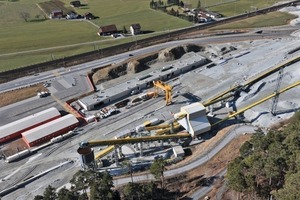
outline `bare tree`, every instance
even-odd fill
[[[26,12],[20,12],[19,15],[22,20],[23,18],[25,22],[28,22],[29,17],[30,19],[30,14]]]

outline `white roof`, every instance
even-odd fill
[[[181,112],[183,112],[187,114],[187,117],[182,119],[178,120],[179,124],[183,126],[193,137],[199,135],[208,131],[211,129],[211,126],[207,118],[206,114],[206,110],[204,106],[201,103],[197,102],[187,106],[181,107]]]
[[[26,117],[16,121],[10,123],[0,127],[0,138],[3,138],[19,131],[26,129],[35,125],[43,122],[55,117],[60,116],[60,114],[58,110],[55,108],[53,107],[48,109],[32,115]]]
[[[78,121],[77,118],[73,115],[72,114],[68,114],[68,115],[62,117],[54,120],[42,125],[35,128],[22,133],[22,135],[28,143],[30,143],[42,138],[46,136],[56,132],[62,129],[75,124],[79,122]],[[50,137],[49,140],[51,139]]]

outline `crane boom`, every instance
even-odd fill
[[[80,146],[85,147],[92,147],[99,146],[114,145],[127,144],[132,143],[147,142],[160,140],[186,138],[191,137],[191,135],[187,133],[183,134],[172,134],[168,135],[152,136],[145,137],[131,138],[114,139],[104,140],[98,140],[86,142],[82,142],[80,145]]]
[[[219,121],[212,125],[213,126],[214,126],[220,123],[236,116],[255,106],[260,104],[272,98],[277,95],[285,92],[299,85],[300,85],[300,81],[297,82],[279,91],[278,94],[276,94],[274,93],[254,103],[250,105],[249,105],[242,109],[232,114],[231,114],[225,118]]]

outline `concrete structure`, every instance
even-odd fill
[[[94,150],[92,148],[86,147],[81,147],[77,149],[77,151],[80,156],[79,159],[80,157],[81,166],[84,168],[90,165],[94,164]]]
[[[198,103],[194,103],[187,106],[181,107],[181,108],[180,114],[183,115],[187,116],[183,118],[179,120],[178,119],[179,124],[183,126],[192,136],[193,137],[197,136],[210,130],[211,126],[207,118],[206,114],[206,110],[204,106],[201,103],[197,102]]]
[[[31,147],[47,141],[49,141],[53,138],[57,136],[65,133],[77,127],[79,121],[78,121],[76,117],[71,114],[67,115],[37,127],[28,131],[22,133],[23,139],[28,146]]]
[[[175,146],[171,149],[173,149],[173,154],[174,152],[175,157],[184,157],[185,154],[183,149],[182,146]]]
[[[29,130],[43,124],[53,120],[60,117],[61,116],[59,112],[56,108],[53,107],[46,110],[40,112],[21,119],[10,123],[0,127],[0,143],[5,142],[6,142],[17,137],[21,136],[21,133]]]
[[[175,77],[188,72],[194,69],[207,63],[207,59],[200,55],[195,54],[190,57],[182,60],[176,63],[162,68],[162,69],[141,75],[135,79],[132,79],[124,83],[124,82],[114,86],[114,87],[106,89],[89,96],[83,98],[78,100],[78,102],[83,109],[88,111],[94,109],[95,107],[104,105],[121,99],[140,92],[145,89],[151,87],[154,80],[168,80]]]

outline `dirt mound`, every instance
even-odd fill
[[[191,52],[195,52],[204,51],[206,48],[192,44],[187,44],[185,45],[179,46],[163,50],[158,53],[153,53],[130,59],[121,63],[117,65],[108,66],[100,68],[96,70],[92,77],[94,84],[99,84],[109,80],[114,79],[127,74],[135,74],[150,68],[150,65],[156,62],[165,62],[175,60],[180,58],[186,53]]]
[[[165,49],[159,52],[158,57],[158,61],[161,62],[166,62],[174,60],[181,58],[184,54],[192,51],[195,52],[204,51],[205,48],[201,46],[190,44],[185,44],[187,45],[178,46]]]
[[[112,79],[114,79],[127,74],[133,74],[138,73],[145,70],[149,68],[149,64],[155,60],[156,60],[158,55],[157,53],[153,53],[140,57],[138,57],[134,59],[130,59],[121,63],[117,65],[113,65],[99,68],[100,69],[96,69],[92,76],[93,81],[96,85]]]

